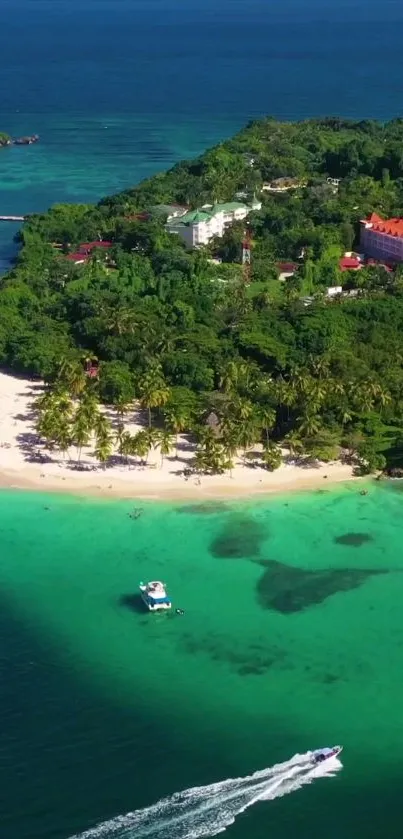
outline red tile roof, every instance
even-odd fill
[[[83,243],[79,246],[79,251],[83,253],[92,251],[96,247],[104,248],[108,248],[112,247],[113,243],[109,241],[97,241],[99,240],[93,242]]]
[[[364,222],[372,224],[372,230],[376,232],[397,237],[403,237],[403,218],[393,218],[384,220],[373,212]]]
[[[293,273],[298,269],[299,265],[295,263],[287,262],[278,262],[277,265],[278,270],[282,273]]]
[[[74,262],[84,262],[88,261],[88,256],[86,253],[80,252],[76,252],[78,253],[74,253],[66,255],[66,260]]]
[[[360,260],[356,257],[342,257],[339,262],[339,267],[341,271],[352,270],[357,270],[361,268],[362,264]]]

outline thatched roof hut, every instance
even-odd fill
[[[219,418],[215,412],[211,411],[206,417],[204,421],[204,424],[212,429],[218,437],[220,433],[220,422]]]

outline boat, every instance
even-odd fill
[[[146,583],[140,583],[139,587],[142,599],[149,611],[153,611],[170,609],[172,605],[171,601],[167,594],[165,585],[160,581],[153,581]]]
[[[338,757],[344,747],[337,745],[333,747],[325,747],[321,749],[312,752],[312,758],[314,763],[318,764],[322,763],[328,759]]]

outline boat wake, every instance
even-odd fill
[[[278,798],[295,791],[319,778],[332,777],[343,766],[337,758],[332,758],[319,765],[313,766],[311,759],[311,751],[301,755],[297,754],[290,760],[242,778],[229,779],[214,784],[191,788],[161,800],[152,806],[119,816],[72,837],[69,839],[142,839],[147,836],[151,839],[195,839],[216,835],[222,832],[235,821],[236,817],[257,802]]]

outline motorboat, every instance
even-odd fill
[[[165,585],[160,581],[153,581],[146,583],[141,582],[139,586],[142,599],[149,611],[153,611],[171,609],[172,603],[168,595],[167,594]]]
[[[337,745],[333,747],[325,747],[321,749],[312,752],[312,758],[314,763],[318,764],[322,763],[328,759],[338,757],[344,747]]]

